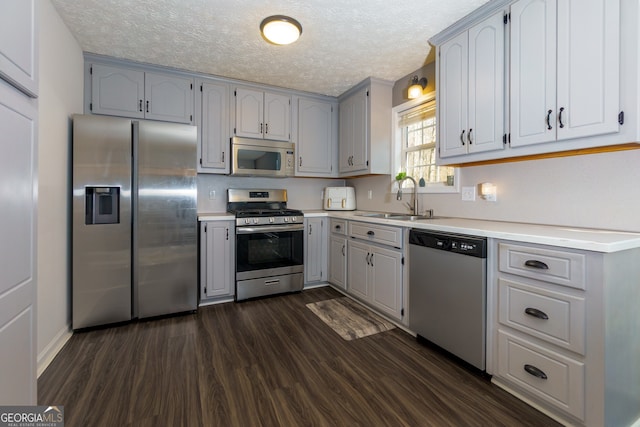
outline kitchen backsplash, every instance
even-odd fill
[[[250,177],[236,177],[208,174],[198,174],[198,213],[205,213],[226,212],[227,195],[225,191],[230,188],[287,189],[288,199],[288,207],[295,209],[307,210],[322,209],[322,200],[324,188],[328,186],[344,186],[345,181],[341,179],[297,178],[272,178]]]

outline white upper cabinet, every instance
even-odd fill
[[[510,141],[512,147],[619,132],[620,97],[619,77],[620,57],[620,0],[520,0],[511,5],[511,130]]]
[[[344,176],[351,176],[367,174],[390,174],[391,126],[392,82],[369,78],[355,86],[340,97],[339,128],[339,173]]]
[[[337,121],[333,113],[338,111],[332,102],[300,97],[297,101],[297,133],[296,150],[298,159],[296,165],[296,176],[331,176],[333,168],[333,162],[335,150],[335,129]]]
[[[3,0],[0,16],[0,77],[32,97],[38,97],[38,34],[36,0]]]
[[[91,101],[90,108],[92,113],[99,114],[156,120],[190,124],[193,120],[193,79],[180,76],[146,72],[135,69],[94,63],[90,67],[91,79]]]
[[[491,150],[503,149],[505,88],[504,65],[504,14],[499,12],[440,46],[439,71],[439,125],[440,157],[446,157]]]
[[[236,104],[235,109],[235,125],[234,132],[236,136],[243,137],[287,141],[291,140],[291,96],[267,92],[249,88],[237,87],[235,91]]]
[[[229,143],[230,139],[229,112],[229,85],[223,82],[203,81],[199,82],[200,92],[197,114],[197,121],[199,137],[199,160],[199,172],[218,173],[228,173],[230,162]]]
[[[172,76],[146,72],[145,75],[145,117],[148,119],[173,122],[186,123],[191,123],[193,119],[193,79],[184,77]]]

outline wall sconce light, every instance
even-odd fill
[[[492,183],[486,182],[480,184],[480,192],[479,190],[480,195],[484,200],[489,201],[493,201],[493,202],[497,201],[497,187]]]
[[[265,18],[260,25],[260,30],[264,39],[273,44],[282,45],[287,45],[296,41],[300,36],[302,32],[301,24],[296,20],[290,17],[282,15],[276,15]]]
[[[428,82],[426,76],[419,79],[417,75],[414,75],[412,79],[410,80],[410,84],[408,88],[408,99],[414,99],[422,96],[424,90]]]

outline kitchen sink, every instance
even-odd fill
[[[358,216],[373,218],[378,218],[398,220],[404,220],[411,221],[422,220],[441,219],[445,217],[433,216],[432,214],[418,215],[414,215],[394,213],[389,213],[377,212],[375,213],[365,213],[355,214]]]

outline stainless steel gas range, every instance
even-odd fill
[[[287,191],[280,189],[227,189],[228,201],[227,210],[236,215],[236,301],[282,293],[301,291],[303,287],[303,236],[304,222],[303,213],[298,210],[287,209]]]

